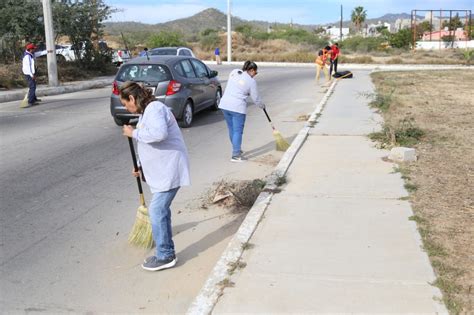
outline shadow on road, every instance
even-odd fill
[[[275,141],[271,141],[271,142],[259,147],[245,152],[244,156],[249,159],[261,156],[265,154],[275,150],[276,146]],[[290,137],[285,137],[286,141],[291,144],[294,139],[296,138],[297,134],[295,134]]]
[[[228,223],[222,226],[218,229],[208,234],[200,240],[190,245],[182,250],[178,253],[179,257],[178,265],[183,265],[197,256],[209,248],[217,244],[226,238],[235,234],[244,218],[247,213],[245,212],[236,217]]]

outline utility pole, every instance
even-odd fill
[[[227,3],[228,7],[227,16],[227,59],[229,63],[232,61],[232,38],[231,19],[231,0],[228,0]]]
[[[52,17],[51,0],[43,0],[43,10],[45,30],[46,41],[47,57],[48,77],[48,81],[50,86],[59,86],[57,68],[56,51],[54,39],[53,21]]]
[[[341,4],[340,19],[340,41],[342,41],[343,34],[342,30],[343,24],[343,7]]]

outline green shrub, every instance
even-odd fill
[[[147,43],[149,48],[150,47],[154,47],[153,48],[157,47],[176,46],[184,46],[185,44],[182,34],[178,32],[168,31],[162,31],[157,34],[150,36]]]
[[[339,43],[342,50],[346,50],[354,52],[369,52],[379,50],[382,46],[386,40],[380,37],[369,37],[365,38],[360,36],[356,36],[346,39]]]

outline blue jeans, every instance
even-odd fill
[[[33,104],[36,100],[36,92],[35,94],[36,88],[36,82],[31,76],[27,75],[25,75],[25,79],[27,80],[29,89],[28,96],[28,102],[29,104]]]
[[[172,239],[171,214],[170,206],[179,188],[179,187],[167,191],[154,193],[149,207],[149,211],[152,228],[153,237],[156,244],[156,256],[162,260],[175,256],[174,243]]]
[[[246,115],[239,113],[226,110],[222,109],[226,121],[229,133],[229,137],[232,144],[232,157],[240,155],[242,140],[243,131],[245,123]]]

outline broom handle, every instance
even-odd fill
[[[272,122],[265,108],[263,108],[263,110],[273,130],[275,130],[275,127],[274,127]]]
[[[263,108],[263,110],[267,118],[270,123],[272,122],[265,108]]]
[[[133,164],[135,172],[138,172],[139,170],[138,166],[135,152],[132,138],[130,137],[128,137],[129,145],[130,147],[130,151],[132,156]],[[137,177],[137,183],[139,192],[142,197],[143,195],[143,191],[141,182],[140,177]]]

